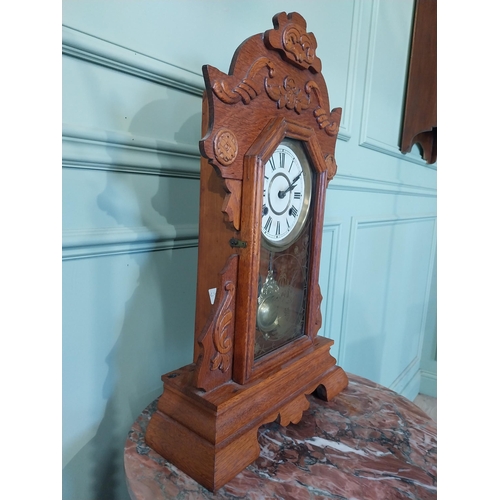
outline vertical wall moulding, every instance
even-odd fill
[[[432,235],[433,234],[431,245],[429,249],[428,266],[428,270],[426,278],[426,282],[424,302],[424,306],[422,313],[419,334],[419,342],[418,351],[419,355],[415,362],[415,364],[418,360],[418,368],[420,368],[420,363],[424,344],[426,323],[431,296],[433,282],[434,262],[436,257],[437,245],[437,221],[436,216],[430,216],[427,218],[433,221]],[[405,382],[404,377],[406,373],[404,371],[399,378],[395,380],[391,388],[396,391],[403,392],[411,382]],[[421,370],[417,371],[418,378],[416,390],[418,392],[420,385]],[[409,366],[407,371],[415,365]],[[425,216],[421,218],[425,221]]]
[[[359,52],[359,38],[361,18],[361,9],[359,0],[354,0],[353,5],[353,9],[351,21],[351,34],[349,46],[348,65],[346,82],[345,105],[345,109],[340,126],[340,130],[338,138],[347,141],[352,137],[353,110],[354,108],[355,95],[354,88],[355,90],[356,71]]]
[[[349,301],[352,279],[352,256],[354,253],[356,241],[355,234],[356,234],[357,222],[355,217],[351,217],[351,222],[349,232],[347,255],[346,262],[346,270],[343,291],[344,289],[342,308],[340,323],[340,329],[339,338],[341,339],[345,338],[348,326],[347,313],[349,305]],[[339,358],[344,358],[346,350],[344,342],[339,345]]]
[[[375,55],[377,47],[379,32],[378,32],[380,17],[381,16],[380,9],[381,5],[380,0],[374,0],[372,6],[369,29],[369,47],[367,56],[365,76],[364,93],[362,103],[362,110],[359,145],[360,146],[430,168],[435,169],[435,166],[427,164],[420,156],[415,153],[402,154],[399,148],[399,138],[395,137],[394,144],[390,144],[372,135],[369,130],[369,124],[371,116],[372,94],[372,90],[375,84],[374,78],[375,64]],[[408,49],[409,47],[410,37],[408,37]]]
[[[435,255],[433,266],[432,283],[429,298],[429,303],[427,311],[427,315],[425,325],[425,331],[422,350],[422,359],[420,367],[421,378],[419,392],[430,396],[437,397],[437,317],[436,304],[437,260]]]
[[[339,355],[342,339],[341,334],[338,334],[339,330],[332,326],[334,320],[333,315],[338,308],[337,301],[342,299],[343,295],[339,294],[337,300],[336,289],[338,282],[338,277],[340,273],[339,266],[338,257],[341,240],[341,222],[325,222],[323,233],[322,264],[322,274],[326,276],[326,286],[322,286],[323,300],[322,305],[323,323],[321,335],[331,338],[332,333],[335,333],[335,343],[332,349],[332,353],[337,359],[340,365],[342,359]]]
[[[361,124],[359,145],[364,146],[367,142],[367,126],[369,105],[371,98],[372,79],[373,75],[374,53],[375,49],[377,24],[378,20],[379,0],[373,0],[370,16],[369,35],[368,51],[365,72],[365,80],[363,92]]]

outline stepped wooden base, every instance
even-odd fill
[[[205,392],[195,389],[192,384],[195,365],[189,365],[163,376],[164,391],[158,402],[158,410],[152,417],[146,433],[146,443],[162,456],[208,489],[214,491],[221,487],[257,458],[260,452],[257,436],[259,426],[277,419],[282,426],[299,422],[309,403],[305,396],[314,392],[322,399],[330,400],[348,385],[348,377],[329,352],[333,341],[318,336],[314,346],[297,359],[282,367],[280,371],[244,386],[229,382],[209,392]]]

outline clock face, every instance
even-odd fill
[[[254,355],[256,359],[280,347],[304,334],[310,251],[309,247],[312,223],[312,212],[309,208],[311,204],[314,178],[308,159],[300,142],[286,138],[278,147],[265,165],[263,188],[262,227],[258,296]]]
[[[311,195],[311,171],[300,144],[290,140],[285,139],[276,150],[265,165],[263,193],[262,220],[262,233],[263,243],[271,248],[282,249],[291,245],[299,236],[303,228],[308,213]]]

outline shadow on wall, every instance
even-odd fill
[[[106,362],[108,369],[106,379],[95,383],[102,391],[91,396],[97,407],[102,400],[106,401],[103,416],[92,439],[80,449],[63,470],[63,499],[68,500],[128,500],[123,463],[123,447],[130,427],[144,407],[161,393],[161,374],[192,362],[197,247],[184,249],[169,249],[100,257],[107,260],[105,275],[95,276],[94,287],[100,287],[99,296],[103,296],[102,287],[109,286],[109,305],[124,309],[123,322],[117,323],[116,332],[105,332],[97,320],[91,336],[102,335],[117,339],[110,352],[94,352],[96,363]],[[168,225],[174,232],[177,224],[189,222],[195,225],[198,219],[199,179],[175,179],[163,176],[126,173],[110,170],[107,174],[107,185],[96,201],[100,209],[115,219],[119,227],[135,231],[138,239],[137,227],[151,232]],[[131,273],[132,283],[136,276],[136,285],[129,299],[123,304],[113,304],[113,276],[115,272]],[[146,129],[151,118],[151,113],[173,112],[167,104],[156,101],[143,108],[133,119],[129,130],[133,133]],[[200,135],[200,115],[195,115],[187,120],[175,136],[179,142],[197,143]],[[114,153],[115,148],[109,147],[111,166],[117,163]],[[81,377],[94,377],[90,365],[88,373],[82,373]],[[108,314],[103,304],[97,305],[103,314]]]

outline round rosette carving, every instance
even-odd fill
[[[238,143],[236,137],[232,131],[226,128],[222,128],[216,135],[214,139],[214,153],[217,160],[222,166],[228,166],[234,162],[238,153]]]

